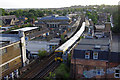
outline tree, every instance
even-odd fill
[[[43,50],[44,51],[40,50],[39,49],[38,54],[39,58],[41,59],[48,55],[47,51]]]
[[[56,78],[60,78],[64,80],[67,80],[70,76],[69,68],[65,65],[67,64],[61,63],[59,67],[55,70]]]

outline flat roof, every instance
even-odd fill
[[[105,25],[95,25],[96,29],[104,29],[105,27]]]
[[[26,27],[24,28],[17,29],[15,30],[11,30],[14,31],[19,31],[20,30],[26,32],[24,31],[28,31],[39,28],[37,27]]]
[[[0,34],[0,41],[10,41],[10,43],[12,43],[16,42],[20,40],[19,35],[15,34]]]
[[[79,44],[94,44],[98,45],[96,44],[104,45],[108,45],[109,43],[109,38],[104,38],[94,39],[96,38],[90,39],[84,39],[86,38],[82,39],[81,40]]]
[[[109,45],[109,38],[101,38],[99,39],[83,39],[80,41],[75,49],[80,50],[94,50],[95,46],[98,45],[99,45],[101,49],[100,50],[104,51],[108,51]]]
[[[51,43],[60,43],[58,42],[62,39],[58,38],[54,38],[49,41]]]
[[[76,45],[78,46],[74,49],[81,50],[95,50],[94,47],[95,49],[95,45]],[[101,46],[100,49],[102,51],[108,51],[108,46]]]

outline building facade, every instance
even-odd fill
[[[6,79],[18,78],[20,74],[19,72],[20,68],[28,64],[28,59],[26,57],[26,50],[25,37],[23,32],[19,32],[19,36],[18,34],[0,34],[0,50],[1,54],[0,55],[1,61],[0,65],[1,73],[0,77]]]
[[[15,25],[15,24],[18,20],[16,16],[15,15],[11,15],[9,16],[0,16],[0,20],[2,20],[2,26],[10,26]]]
[[[82,39],[78,44],[74,50],[72,51],[71,64],[71,73],[73,76],[71,77],[75,78],[80,79],[78,78],[82,79],[89,78],[94,79],[92,78],[97,79],[105,78],[109,79],[113,78],[117,79],[120,78],[119,76],[119,72],[116,71],[120,69],[120,57],[119,59],[120,55],[119,56],[120,52],[111,52],[110,47],[111,49],[111,44],[110,40],[111,41],[109,37],[104,37],[106,38],[101,38],[97,39],[93,38],[94,39]]]
[[[41,27],[45,26],[49,28],[50,29],[54,29],[55,28],[56,29],[60,27],[61,28],[65,28],[69,27],[69,25],[71,21],[72,20],[68,17],[64,16],[53,15],[51,16],[47,16],[40,19],[39,20],[36,24],[35,22],[35,26],[40,26]]]

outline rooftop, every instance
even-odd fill
[[[108,51],[109,45],[109,38],[101,38],[99,39],[82,39],[75,49],[82,50],[93,50],[97,47],[99,46],[100,48],[100,50],[104,51]]]
[[[119,56],[120,58],[120,53],[113,52],[109,53],[108,51],[97,51],[98,53],[98,59],[94,59],[97,60],[107,61],[111,62],[120,63],[120,59]],[[93,60],[93,51],[92,50],[88,50],[90,51],[90,58],[88,59],[85,59],[85,52],[87,51],[83,50],[74,50],[74,53],[72,58],[75,59],[82,59],[89,60],[90,59]]]
[[[0,34],[0,45],[4,44],[2,43],[9,42],[10,44],[16,42],[20,40],[19,36],[16,34]],[[0,48],[1,47],[3,46],[0,46]]]
[[[70,18],[66,16],[46,16],[48,17],[44,17],[39,20],[70,20]]]
[[[54,38],[49,41],[51,43],[59,43],[61,39],[59,38]]]
[[[14,31],[19,31],[20,30],[26,32],[24,31],[28,31],[39,28],[37,27],[26,27],[24,28],[17,29],[15,30],[11,30]]]
[[[14,15],[10,15],[8,16],[0,16],[0,20],[8,19],[12,19],[17,17]]]
[[[104,29],[105,27],[105,25],[95,25],[96,29]]]

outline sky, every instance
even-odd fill
[[[76,5],[99,5],[103,4],[112,5],[118,5],[118,3],[120,0],[0,0],[0,8],[55,8],[68,7]]]

